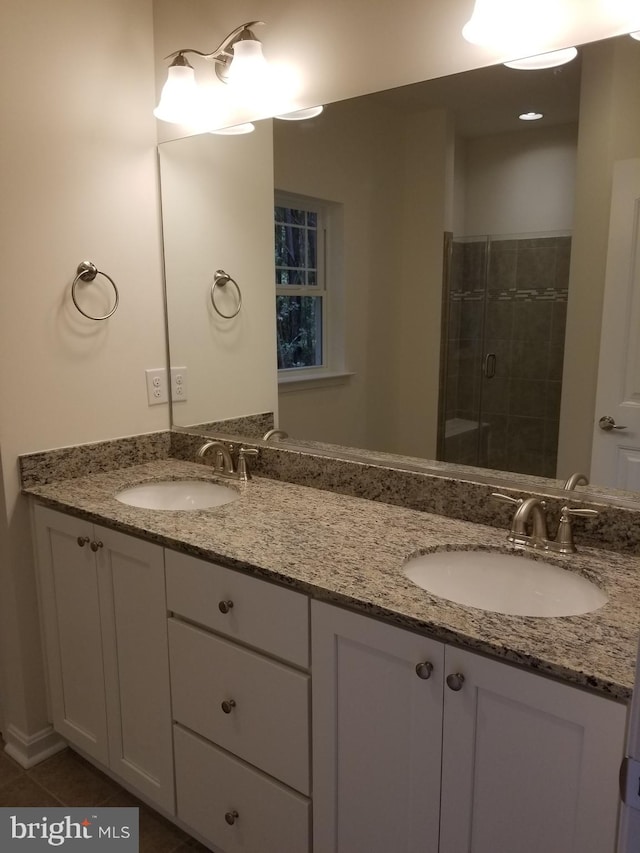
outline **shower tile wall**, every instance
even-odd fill
[[[446,460],[503,470],[555,477],[571,238],[567,236],[454,242],[451,266],[448,330],[448,360],[445,413],[447,424],[444,443]],[[483,379],[483,361],[489,353],[495,354],[495,376]]]

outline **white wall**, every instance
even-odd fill
[[[613,165],[615,161],[640,156],[640,111],[638,107],[638,81],[640,77],[640,52],[637,41],[623,38],[615,42],[590,45],[583,52],[583,68],[577,160],[577,186],[575,222],[571,261],[558,456],[558,477],[565,477],[574,471],[589,471],[594,420],[603,413],[595,413],[595,402],[608,237]]]
[[[143,369],[165,364],[154,121],[150,113],[154,90],[151,0],[4,0],[0,7],[0,29],[6,36],[0,59],[0,100],[4,122],[0,140],[0,348],[0,436],[5,504],[0,530],[3,557],[0,569],[0,609],[5,677],[2,700],[7,724],[26,735],[39,731],[46,721],[34,580],[26,500],[19,497],[17,456],[25,452],[168,428],[167,406],[147,408]],[[78,262],[89,258],[115,279],[122,295],[119,310],[109,321],[98,323],[83,319],[71,305],[70,287]]]
[[[365,98],[331,105],[317,122],[274,122],[275,179],[277,188],[342,204],[344,215],[344,300],[346,369],[354,374],[344,385],[293,390],[286,385],[279,395],[280,425],[295,437],[433,458],[436,446],[442,269],[442,235],[445,229],[449,150],[446,115],[436,110],[412,116],[396,113]]]
[[[576,125],[562,125],[553,127],[529,127],[521,131],[467,140],[465,162],[466,188],[464,200],[463,229],[459,234],[468,236],[525,234],[571,230],[573,222],[575,191],[577,129]]]
[[[274,251],[273,246],[273,147],[271,121],[263,120],[253,133],[236,137],[202,134],[164,143],[159,146],[167,302],[171,365],[188,368],[188,400],[174,404],[174,423],[183,427],[263,412],[277,412]],[[242,301],[238,315],[230,319],[219,317],[211,301],[211,288],[216,270],[222,269],[237,282]],[[224,314],[232,314],[238,309],[238,295],[232,283],[215,289],[215,303]]]

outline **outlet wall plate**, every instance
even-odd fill
[[[182,402],[187,400],[187,393],[188,389],[187,380],[187,368],[178,366],[179,367],[171,367],[170,371],[171,377],[171,396],[172,402]]]
[[[166,368],[158,368],[154,369],[145,369],[148,405],[150,406],[164,403],[168,403],[168,396],[167,373]]]

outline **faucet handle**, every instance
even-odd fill
[[[588,517],[594,517],[599,515],[598,511],[593,509],[564,506],[561,510],[561,515],[556,538],[556,542],[558,546],[557,550],[561,553],[574,553],[576,549],[573,538],[573,531],[571,521],[571,516]]]
[[[492,497],[505,502],[509,502],[515,504],[519,506],[523,503],[523,498],[515,498],[511,496],[505,494],[499,493],[491,493],[491,497]]]
[[[253,448],[245,448],[244,446],[240,446],[238,453],[238,465],[237,469],[238,477],[243,480],[247,480],[251,479],[250,471],[247,465],[246,457],[249,456],[256,458],[259,454],[257,449]]]

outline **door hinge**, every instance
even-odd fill
[[[640,762],[629,757],[625,757],[622,762],[620,769],[620,794],[622,802],[626,805],[640,811]]]

